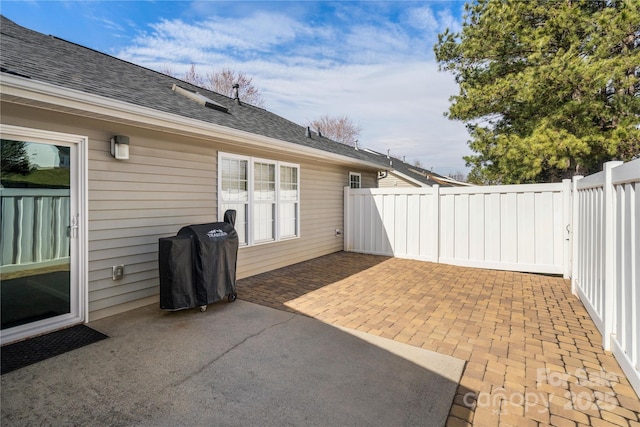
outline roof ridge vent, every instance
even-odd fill
[[[194,101],[203,106],[224,112],[228,114],[228,109],[221,104],[218,103],[197,92],[193,92],[176,85],[177,84],[173,84],[172,89],[173,91],[190,99]]]

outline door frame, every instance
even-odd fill
[[[77,214],[77,238],[70,238],[70,282],[72,298],[71,313],[18,326],[0,331],[0,345],[49,332],[76,324],[85,323],[88,319],[88,137],[84,136],[4,124],[0,124],[0,136],[4,139],[24,140],[30,142],[69,146],[71,150],[70,191],[70,220]]]

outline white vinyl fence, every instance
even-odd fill
[[[613,352],[636,391],[640,395],[640,235],[640,159],[628,163],[612,162],[605,164],[604,171],[584,178],[580,177],[553,184],[449,188],[429,187],[423,188],[345,189],[344,250],[465,266],[527,272],[559,274],[572,279],[572,292],[579,296],[603,336],[603,347]]]
[[[573,254],[572,291],[579,296],[603,336],[603,347],[613,352],[635,390],[640,395],[640,271],[638,267],[640,261],[640,159],[624,164],[620,162],[608,162],[602,172],[584,178],[578,177],[574,178],[573,222],[575,231],[573,238]]]
[[[0,263],[3,273],[26,267],[24,265],[41,266],[58,263],[69,258],[69,238],[68,234],[69,216],[69,189],[50,189],[0,188],[1,209],[0,238]]]
[[[475,267],[568,275],[569,237],[571,181],[567,180],[559,184],[543,184],[504,186],[443,188],[437,186],[419,188],[345,189],[345,250]]]

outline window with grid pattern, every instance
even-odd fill
[[[224,153],[219,153],[219,214],[221,218],[227,208],[237,210],[236,226],[241,245],[251,245],[299,237],[299,165]]]
[[[350,188],[354,189],[358,189],[361,188],[361,174],[359,173],[350,172],[349,175],[349,184]]]

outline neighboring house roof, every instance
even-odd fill
[[[452,178],[443,176],[432,171],[427,170],[423,168],[407,164],[403,162],[404,165],[408,170],[410,172],[416,176],[422,177],[426,182],[434,182],[441,186],[453,187],[466,186],[472,186],[472,184],[456,180]]]
[[[428,170],[412,165],[392,156],[382,154],[369,149],[364,149],[377,157],[379,162],[387,165],[386,169],[395,174],[419,186],[429,186],[438,185],[446,187],[461,186],[467,186],[471,184],[458,181],[451,178],[448,178]]]

